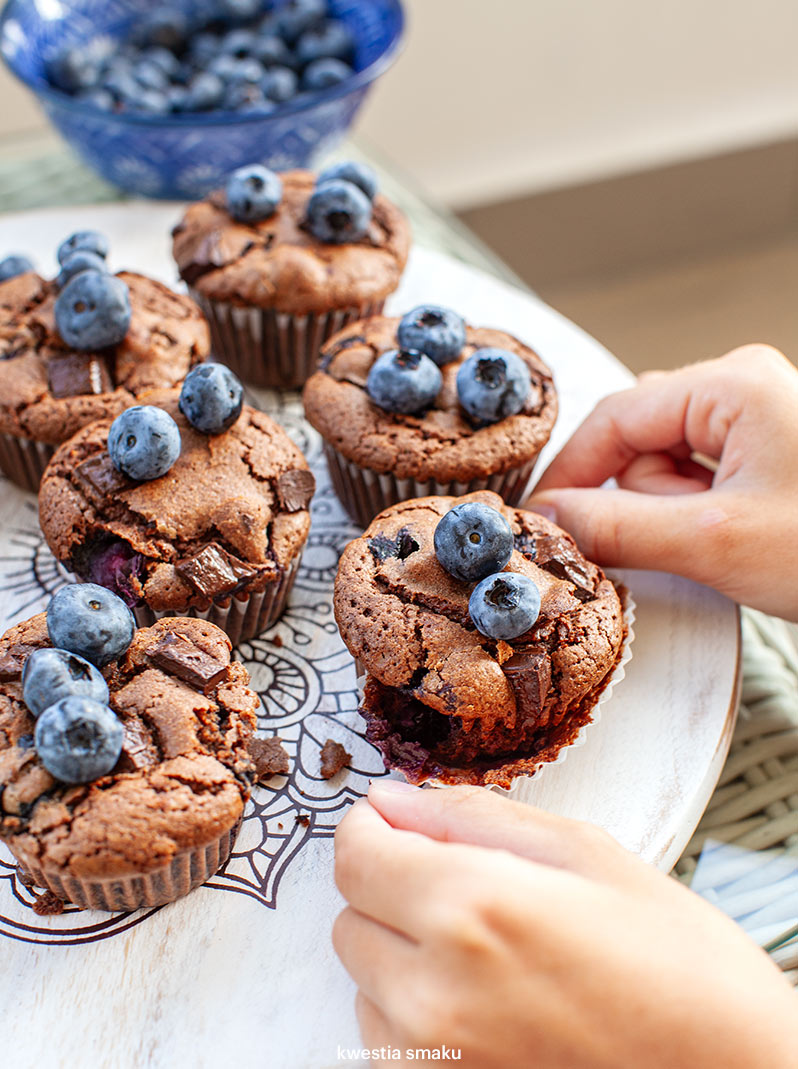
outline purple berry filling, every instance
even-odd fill
[[[114,592],[131,608],[140,603],[140,581],[144,573],[144,558],[124,542],[118,541],[108,544],[91,554],[85,578]]]

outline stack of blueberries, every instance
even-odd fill
[[[265,114],[300,95],[322,91],[352,76],[356,42],[345,23],[330,13],[327,0],[292,0],[264,13],[264,0],[219,0],[217,17],[193,22],[180,10],[162,7],[134,24],[128,37],[120,43],[104,36],[85,44],[63,48],[49,63],[47,72],[51,85],[103,111],[167,115],[217,111]]]

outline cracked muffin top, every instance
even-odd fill
[[[421,415],[408,415],[384,410],[374,403],[365,388],[370,369],[381,354],[398,348],[398,318],[376,316],[350,325],[330,339],[322,350],[320,369],[308,380],[303,395],[306,417],[330,445],[359,467],[378,472],[391,472],[395,477],[442,483],[483,478],[519,467],[537,455],[549,439],[557,414],[557,399],[552,374],[536,353],[513,336],[495,329],[466,327],[466,343],[458,357],[441,366],[442,385],[432,406]],[[529,370],[531,385],[522,411],[485,426],[475,426],[466,416],[458,400],[457,371],[476,350],[495,347],[518,355]]]
[[[368,737],[380,746],[389,767],[399,767],[417,781],[448,771],[451,781],[506,783],[510,769],[530,772],[540,761],[523,763],[552,742],[551,732],[571,713],[586,714],[620,656],[626,628],[619,593],[599,567],[585,560],[568,534],[538,514],[505,506],[499,496],[484,490],[461,498],[433,497],[405,501],[380,513],[361,537],[350,543],[342,554],[335,586],[335,616],[344,642],[368,674],[362,711],[370,723]],[[433,533],[447,511],[465,502],[479,502],[500,512],[510,524],[515,545],[505,570],[530,578],[540,594],[540,612],[532,628],[513,641],[493,640],[478,631],[469,614],[469,599],[476,583],[457,580],[442,567],[435,552]],[[462,770],[486,760],[504,771],[486,778],[482,767],[472,775]],[[561,732],[560,746],[569,739]]]
[[[91,423],[59,448],[45,471],[39,497],[40,526],[54,555],[77,575],[115,591],[131,607],[144,603],[156,612],[206,608],[211,600],[261,590],[278,581],[304,545],[310,527],[309,503],[316,483],[301,452],[270,417],[245,405],[235,424],[219,435],[205,435],[194,429],[178,409],[178,390],[148,393],[146,403],[162,408],[174,418],[180,433],[180,454],[165,476],[138,483],[117,471],[106,450],[111,419]]]
[[[219,191],[190,206],[173,232],[173,254],[182,279],[208,299],[277,310],[288,314],[300,315],[379,302],[396,289],[407,260],[410,241],[409,225],[403,213],[381,193],[374,197],[372,218],[366,235],[362,240],[338,245],[321,242],[304,225],[308,204],[317,177],[309,171],[282,172],[282,199],[275,213],[257,222],[238,222],[227,210],[224,192]]]
[[[247,670],[231,657],[231,644],[222,631],[206,621],[173,617],[137,631],[125,656],[102,669],[110,694],[109,703],[125,729],[122,753],[113,771],[91,783],[71,785],[55,780],[40,761],[33,743],[35,719],[23,701],[21,675],[26,659],[34,650],[51,646],[44,612],[10,629],[0,640],[0,836],[10,843],[23,864],[80,878],[102,878],[154,871],[168,864],[176,854],[213,840],[240,820],[255,772],[246,747],[255,730],[259,697],[250,689]]]
[[[95,352],[75,351],[62,340],[55,325],[56,284],[30,271],[0,284],[0,432],[57,445],[90,421],[116,415],[148,390],[176,387],[193,365],[205,359],[209,351],[209,329],[197,306],[187,296],[176,294],[155,280],[125,271],[117,276],[128,286],[132,314],[129,328],[121,343]]]

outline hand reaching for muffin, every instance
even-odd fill
[[[798,471],[798,372],[779,352],[765,345],[748,345],[717,359],[671,372],[645,374],[635,387],[602,400],[545,472],[527,505],[570,531],[587,557],[603,565],[668,570],[709,585],[744,604],[797,621],[798,595],[790,574],[798,532],[798,504],[795,493]],[[717,462],[716,472],[694,461],[695,453]],[[600,488],[614,476],[619,489]]]
[[[736,1069],[789,1069],[798,1045],[798,1023],[793,992],[764,953],[728,919],[698,897],[630,855],[603,832],[473,788],[423,791],[398,782],[373,783],[368,800],[356,803],[336,833],[336,881],[348,904],[333,929],[336,951],[358,986],[357,1011],[366,1048],[459,1048],[464,1069],[533,1065],[543,1069],[607,1069],[619,1067],[727,1066]]]

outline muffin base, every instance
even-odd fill
[[[0,438],[0,469],[10,480],[23,489],[33,493],[37,493],[45,469],[55,451],[55,446],[31,439],[21,438],[9,433],[1,433]]]
[[[83,879],[40,867],[23,853],[17,853],[10,847],[20,864],[31,877],[36,885],[48,889],[62,900],[71,902],[82,908],[110,912],[131,911],[139,908],[163,905],[187,894],[215,874],[228,859],[241,824],[240,819],[234,826],[209,843],[178,853],[169,865],[148,873],[103,879]]]
[[[210,326],[213,355],[229,367],[239,378],[255,386],[278,389],[299,389],[316,369],[320,350],[325,341],[350,323],[382,312],[384,301],[334,310],[321,314],[292,315],[269,309],[236,306],[228,302],[212,301],[191,287],[189,293],[202,310]]]
[[[431,496],[460,496],[480,490],[490,490],[500,495],[508,506],[520,504],[524,497],[537,459],[537,454],[523,465],[489,477],[460,482],[441,483],[434,480],[397,479],[392,473],[379,473],[359,467],[325,441],[323,445],[331,481],[339,499],[352,519],[363,528],[367,527],[379,512],[397,503],[415,498]]]

